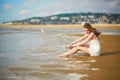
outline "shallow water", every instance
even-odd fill
[[[32,28],[26,29],[27,28],[22,29],[8,28],[0,28],[0,80],[114,80],[119,80],[120,72],[120,58],[119,54],[118,54],[107,56],[94,57],[74,55],[72,57],[68,58],[57,58],[56,55],[64,53],[67,49],[67,45],[72,41],[78,38],[77,36],[69,36],[65,34],[69,34],[84,33],[82,30],[78,29],[74,29],[68,28],[69,29],[59,28],[42,28],[36,29]],[[103,34],[107,34],[120,35],[120,31],[118,30],[101,30]]]

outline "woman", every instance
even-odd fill
[[[77,53],[79,51],[82,53],[89,54],[91,56],[99,56],[101,51],[100,43],[98,37],[99,36],[101,32],[100,32],[94,28],[88,23],[85,23],[83,27],[84,27],[85,35],[83,36],[79,39],[71,43],[69,47],[70,50],[63,54],[57,56],[60,57],[68,57],[69,55]]]

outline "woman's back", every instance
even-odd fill
[[[90,40],[88,44],[89,44],[89,50],[91,54],[95,54],[99,55],[100,53],[100,49],[101,51],[100,47],[101,49],[100,43],[98,39],[94,33],[93,34],[94,38],[91,40]]]

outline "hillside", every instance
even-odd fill
[[[120,24],[120,14],[103,13],[92,13],[88,12],[90,13],[66,13],[53,15],[42,17],[33,17],[21,20],[15,21],[4,22],[4,24],[79,24],[83,22],[94,23],[103,23],[116,24]]]

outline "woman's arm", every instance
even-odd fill
[[[72,46],[76,46],[83,45],[90,41],[94,36],[91,32],[90,34],[86,39],[82,41],[77,43],[74,45]]]
[[[85,35],[76,40],[71,43],[72,45],[77,43],[78,42],[79,42],[85,39],[88,35],[86,33]]]

